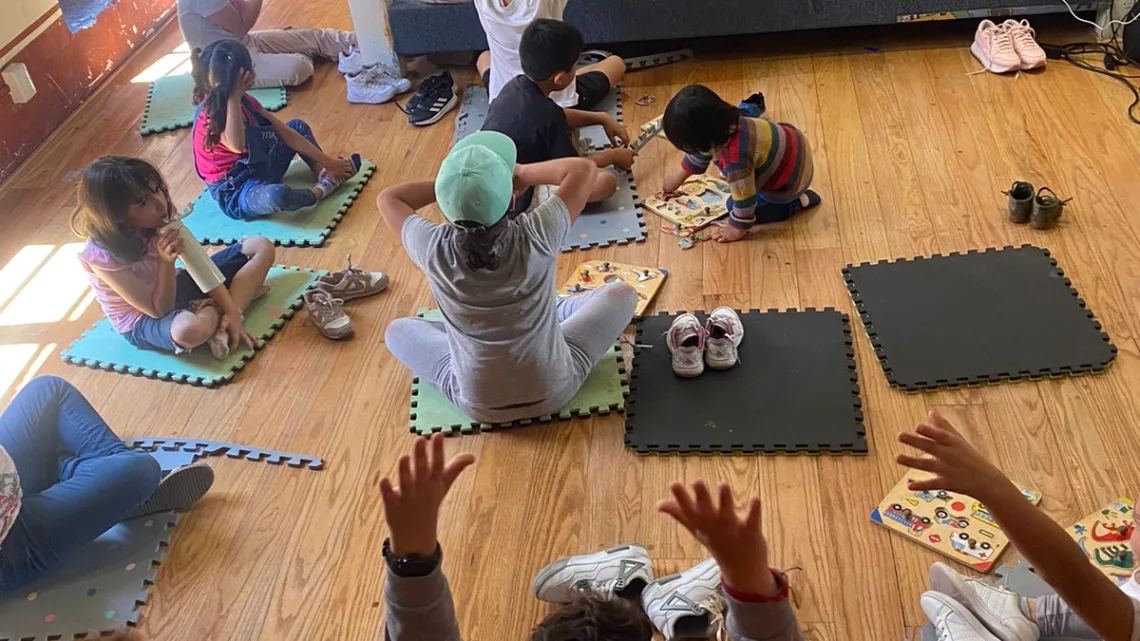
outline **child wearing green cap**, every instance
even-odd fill
[[[566,158],[528,165],[516,164],[517,151],[509,136],[484,130],[457,142],[441,166],[436,179],[392,186],[381,193],[376,203],[391,228],[400,233],[404,247],[414,263],[424,272],[444,319],[436,321],[408,317],[391,321],[386,331],[387,348],[417,376],[433,385],[472,419],[492,424],[551,414],[565,405],[632,319],[638,293],[621,280],[578,297],[558,299],[555,284],[556,259],[573,223],[588,201],[597,172],[594,163],[584,158]],[[557,185],[552,196],[536,208],[513,219],[507,216],[516,193],[537,185]],[[431,223],[416,212],[436,201],[448,223]]]

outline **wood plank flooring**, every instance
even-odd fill
[[[648,213],[649,242],[562,256],[560,279],[587,258],[660,265],[672,271],[655,309],[827,307],[853,311],[838,270],[848,263],[1029,242],[1050,248],[1121,351],[1105,376],[908,395],[889,388],[861,327],[855,333],[871,454],[866,457],[637,457],[623,449],[621,415],[448,441],[450,451],[474,451],[481,460],[459,483],[444,510],[443,544],[466,639],[522,639],[547,609],[529,595],[529,577],[552,558],[636,540],[648,546],[664,574],[701,559],[700,547],[653,510],[670,481],[702,478],[731,483],[741,495],[760,494],[775,564],[791,569],[803,624],[814,641],[898,639],[926,621],[916,604],[934,555],[869,524],[868,513],[900,477],[895,436],[935,407],[946,413],[1013,476],[1045,491],[1043,509],[1060,522],[1072,522],[1119,494],[1135,494],[1140,476],[1135,460],[1140,381],[1140,220],[1134,212],[1140,197],[1140,129],[1123,118],[1129,96],[1114,82],[1053,61],[1044,72],[1012,77],[967,74],[977,67],[967,50],[970,24],[755,38],[699,45],[695,60],[632,74],[626,82],[625,120],[633,128],[659,113],[668,97],[688,82],[704,82],[727,97],[764,91],[774,118],[801,126],[814,148],[820,209],[730,247],[707,243],[683,251]],[[426,129],[412,129],[394,106],[349,106],[333,65],[322,65],[310,84],[292,93],[284,117],[305,117],[327,149],[362,152],[379,166],[369,186],[323,249],[281,249],[281,262],[336,270],[350,253],[357,264],[391,273],[391,292],[350,306],[357,338],[341,344],[325,341],[299,314],[228,387],[206,390],[65,366],[57,355],[99,316],[74,262],[68,219],[75,208],[74,185],[81,165],[106,153],[139,155],[159,165],[181,203],[202,189],[192,167],[187,131],[141,138],[135,132],[147,85],[132,80],[181,42],[173,23],[137,55],[0,188],[0,403],[35,374],[59,374],[76,384],[123,436],[186,435],[323,455],[328,466],[320,473],[218,459],[216,489],[179,526],[140,631],[146,639],[374,639],[382,637],[382,541],[386,535],[376,485],[412,443],[407,428],[409,373],[387,353],[382,340],[387,322],[431,301],[425,282],[375,212],[373,199],[382,186],[433,175],[452,137],[450,120]],[[1001,189],[1022,178],[1076,198],[1059,229],[1041,233],[1006,223]],[[351,26],[342,3],[268,3],[260,25]],[[642,195],[654,190],[679,153],[657,141],[642,152],[634,169]],[[656,95],[657,104],[639,108],[635,97]],[[1064,38],[1088,36],[1062,26]]]

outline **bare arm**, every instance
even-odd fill
[[[382,191],[377,198],[377,205],[384,219],[392,230],[398,233],[402,231],[405,221],[419,210],[435,202],[434,182],[429,180],[405,183],[392,186]]]
[[[109,271],[93,267],[97,275],[134,308],[152,318],[158,319],[164,317],[173,310],[175,299],[175,270],[172,262],[159,259],[156,283],[153,288],[143,281],[126,270],[116,271]]]
[[[918,426],[914,433],[901,433],[898,440],[930,455],[926,457],[900,455],[896,458],[900,464],[935,474],[933,479],[912,482],[909,488],[916,491],[940,489],[963,493],[976,498],[984,504],[1013,544],[1074,612],[1107,641],[1128,641],[1132,635],[1134,607],[1130,598],[1089,562],[1078,546],[1059,525],[1025,499],[1018,488],[974,448],[944,418],[931,411],[928,424]]]
[[[244,153],[247,149],[245,137],[245,120],[242,107],[242,93],[235,93],[227,103],[226,124],[221,134],[221,142],[227,148],[237,153]]]
[[[564,108],[564,112],[569,126],[574,129],[595,125],[599,125],[604,124],[609,116],[603,112],[597,112],[568,108]]]
[[[561,159],[525,165],[516,165],[515,172],[517,182],[526,187],[540,185],[557,185],[556,194],[567,207],[571,223],[578,218],[588,201],[596,173],[596,166],[591,160],[582,158],[561,158]]]
[[[234,34],[239,39],[245,36],[254,26],[262,8],[262,0],[232,0],[227,6],[208,16],[209,20]]]

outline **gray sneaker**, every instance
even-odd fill
[[[1028,223],[1033,209],[1034,197],[1034,186],[1028,182],[1018,181],[1012,184],[1010,190],[1002,193],[1008,196],[1008,214],[1011,221],[1016,224],[1023,224]]]
[[[350,255],[346,257],[347,266],[344,270],[330,273],[320,277],[318,281],[318,287],[335,297],[345,301],[375,295],[387,289],[389,285],[389,278],[384,272],[366,272],[353,266]]]
[[[722,621],[725,606],[721,585],[721,575],[719,567],[715,559],[710,558],[689,570],[660,579],[646,587],[642,594],[643,605],[648,616],[667,641],[678,639],[704,639],[716,636]]]
[[[351,337],[354,332],[351,320],[342,309],[343,300],[334,297],[319,287],[308,291],[303,296],[304,304],[310,320],[322,335],[333,340],[341,340]]]
[[[555,561],[541,570],[533,581],[532,590],[537,599],[552,603],[569,603],[582,593],[594,593],[625,598],[637,598],[643,588],[653,580],[651,563],[647,551],[639,545],[623,545],[594,554],[573,556]]]
[[[1030,226],[1035,229],[1044,230],[1054,226],[1062,215],[1064,207],[1071,199],[1060,199],[1049,187],[1041,187],[1034,198],[1030,220]]]
[[[161,480],[158,487],[151,497],[125,518],[125,520],[162,512],[186,510],[204,496],[212,486],[215,477],[213,469],[203,463],[195,463],[174,469]]]

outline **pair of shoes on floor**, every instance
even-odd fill
[[[1047,57],[1044,51],[1035,38],[1035,32],[1026,20],[1017,21],[1010,19],[999,25],[990,20],[983,20],[979,25],[970,51],[980,61],[986,70],[999,74],[1014,71],[1037,69],[1046,65]]]
[[[351,177],[342,179],[334,176],[324,169],[321,170],[317,182],[314,186],[320,193],[319,199],[323,199],[331,195],[339,186],[358,173],[362,165],[362,159],[359,153],[353,153],[348,159],[354,169]]]
[[[1021,612],[1019,596],[1002,587],[960,575],[943,563],[936,563],[930,568],[929,575],[932,590],[923,594],[920,599],[921,607],[935,629],[937,641],[1037,641],[1041,635],[1038,626]]]
[[[718,307],[711,313],[703,327],[694,314],[682,314],[675,319],[666,335],[666,342],[672,357],[672,368],[679,377],[694,378],[703,374],[706,364],[713,370],[728,370],[738,363],[738,348],[744,337],[744,329],[737,311],[727,307]]]
[[[421,83],[416,93],[406,104],[403,109],[407,115],[409,123],[415,126],[427,126],[437,122],[458,105],[458,98],[453,77],[447,70],[425,78]]]
[[[708,638],[715,635],[722,620],[724,605],[719,566],[714,559],[709,559],[686,571],[655,580],[648,552],[639,545],[623,545],[596,554],[573,556],[553,562],[538,573],[532,585],[535,598],[551,603],[570,603],[581,596],[589,594],[640,601],[650,619],[667,641],[690,638]]]
[[[352,322],[342,307],[345,302],[374,295],[385,291],[389,285],[389,278],[384,272],[367,272],[352,266],[350,254],[346,260],[347,266],[344,270],[329,273],[319,277],[316,286],[303,295],[303,301],[310,320],[322,335],[333,340],[343,340],[352,336],[354,332]]]
[[[141,505],[123,518],[127,520],[168,511],[182,511],[189,508],[206,494],[213,484],[215,476],[213,469],[203,463],[195,463],[174,469],[163,477],[154,493]]]
[[[364,65],[361,51],[355,48],[347,53],[339,54],[338,71],[345,76],[347,88],[347,99],[350,103],[363,104],[380,104],[388,102],[398,95],[409,91],[411,87],[410,81],[402,77],[394,70],[381,64]]]
[[[1008,214],[1011,221],[1016,224],[1022,224],[1029,223],[1034,229],[1045,230],[1055,225],[1062,215],[1064,207],[1071,199],[1061,199],[1048,187],[1043,187],[1035,192],[1032,183],[1017,181],[1011,185],[1010,190],[1002,193],[1008,196]]]

